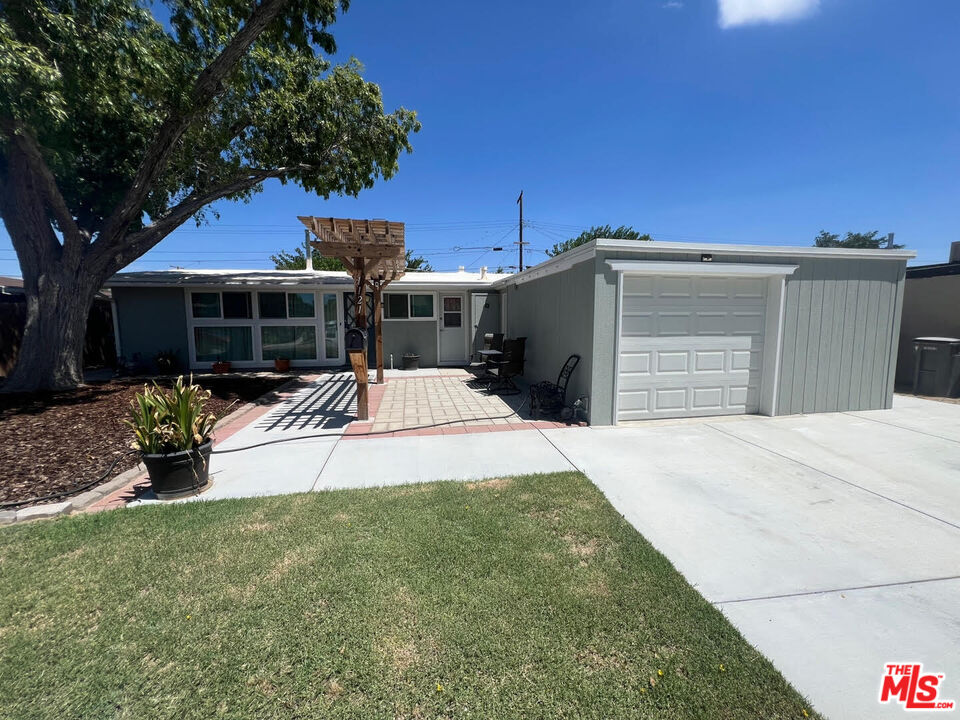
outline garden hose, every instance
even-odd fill
[[[103,482],[110,474],[121,459],[136,452],[136,450],[129,450],[114,459],[99,477],[73,489],[40,497],[17,501],[0,503],[0,509],[7,509],[36,503],[62,499],[73,496]],[[228,454],[281,443],[329,437],[342,437],[344,432],[330,432],[272,440],[241,447],[222,450],[213,449],[211,454]],[[404,431],[436,428],[464,422],[462,419],[417,426],[403,429]],[[489,420],[506,419],[519,415],[520,410],[526,405],[529,396],[523,399],[516,409],[505,415],[485,419]],[[351,437],[360,437],[392,434],[398,431],[390,430],[351,434]]]

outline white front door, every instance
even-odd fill
[[[439,337],[439,364],[466,364],[466,328],[464,308],[465,304],[465,299],[463,295],[440,295]]]
[[[763,358],[767,278],[759,278],[635,275],[625,274],[622,279],[617,416],[620,421],[652,418],[753,413],[758,411]]]

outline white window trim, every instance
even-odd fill
[[[426,291],[406,291],[384,292],[384,299],[381,310],[382,314],[382,320],[385,322],[416,322],[420,321],[435,322],[438,320],[438,293]],[[409,316],[405,318],[388,318],[385,313],[386,305],[386,297],[389,295],[406,295],[408,299],[407,303],[408,313],[412,313],[412,309],[410,303],[410,296],[417,295],[432,296],[433,300],[433,312],[431,317],[415,317]]]
[[[316,359],[297,360],[291,359],[291,367],[306,367],[339,366],[344,363],[343,326],[344,319],[341,287],[307,286],[290,286],[279,289],[275,286],[232,288],[202,286],[184,287],[184,293],[187,330],[188,362],[190,370],[210,370],[213,361],[197,361],[195,327],[251,327],[253,360],[238,361],[230,360],[231,366],[238,369],[268,368],[273,366],[273,360],[263,359],[261,327],[310,326],[316,327]],[[314,295],[314,318],[260,318],[259,313],[259,292],[310,293]],[[336,298],[338,338],[338,355],[334,358],[324,358],[326,343],[323,303],[323,294],[332,294]],[[252,318],[223,318],[222,292],[250,292]],[[220,297],[220,317],[194,318],[192,311],[192,293],[217,293]],[[285,302],[285,309],[290,309]]]

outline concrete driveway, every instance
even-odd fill
[[[945,673],[940,699],[960,700],[960,406],[897,396],[892,410],[773,418],[754,417],[661,423],[632,427],[545,431],[545,435],[604,491],[616,508],[743,632],[823,714],[839,720],[903,716],[902,706],[882,706],[877,702],[885,663],[923,662],[925,672]]]

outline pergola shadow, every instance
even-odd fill
[[[282,404],[278,410],[269,413],[261,418],[254,426],[262,432],[278,431],[305,431],[325,429],[341,429],[356,419],[356,384],[352,374],[338,373],[334,375],[326,376],[323,380],[298,393]]]

